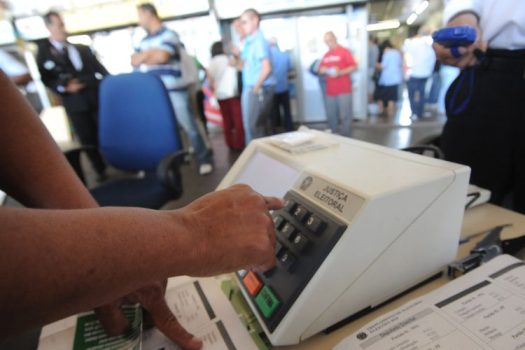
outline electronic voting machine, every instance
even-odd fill
[[[285,208],[272,212],[277,236],[276,253],[277,267],[267,272],[240,271],[236,273],[242,292],[273,345],[295,344],[346,318],[376,306],[431,277],[455,259],[463,216],[470,171],[468,167],[318,131],[306,130],[259,139],[252,141],[219,185],[219,189],[238,183],[248,184],[261,194],[284,197],[286,201]]]

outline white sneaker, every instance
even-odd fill
[[[209,163],[203,163],[205,164],[201,164],[199,168],[199,174],[201,175],[205,175],[210,174],[213,170],[213,166]]]

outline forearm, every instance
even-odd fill
[[[0,188],[27,206],[50,208],[73,208],[92,207],[97,205],[71,168],[44,126],[30,106],[9,81],[5,75],[0,73],[0,95],[4,101],[0,105],[1,126],[0,131],[0,159],[2,159],[2,170],[0,174]]]
[[[194,255],[188,239],[188,231],[184,226],[181,212],[171,212],[136,209],[105,208],[77,210],[46,210],[2,208],[0,212],[0,245],[3,249],[0,259],[0,298],[2,306],[0,336],[14,333],[18,330],[41,325],[110,302],[155,280],[191,272],[192,266],[197,265],[192,259]]]
[[[339,71],[339,74],[342,75],[347,75],[352,73],[357,70],[357,65],[353,65]]]
[[[171,56],[167,51],[160,49],[152,49],[142,52],[142,54],[141,63],[149,65],[164,64],[168,62],[170,60]]]

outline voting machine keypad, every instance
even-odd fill
[[[236,273],[242,282],[242,286],[248,294],[269,331],[273,332],[317,270],[346,229],[346,225],[315,205],[308,203],[300,196],[291,191],[285,195],[286,204],[283,209],[272,213],[277,236],[275,251],[277,263],[276,267],[263,273],[240,271]]]

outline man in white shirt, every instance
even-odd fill
[[[412,116],[415,119],[423,119],[425,100],[425,89],[428,78],[432,75],[434,69],[436,58],[432,45],[432,40],[426,28],[422,28],[417,35],[410,39],[406,40],[403,46],[403,52],[405,56],[405,61],[409,68],[409,79],[407,84]]]
[[[476,29],[478,34],[477,41],[469,47],[459,47],[459,57],[454,57],[450,49],[434,43],[434,48],[439,60],[444,63],[461,67],[463,71],[450,88],[447,94],[446,103],[448,120],[443,131],[441,146],[448,160],[469,165],[472,169],[471,182],[482,187],[490,189],[492,193],[491,202],[498,204],[509,203],[514,210],[525,213],[525,112],[525,2],[521,0],[456,0],[448,2],[443,16],[447,26],[467,25]]]

